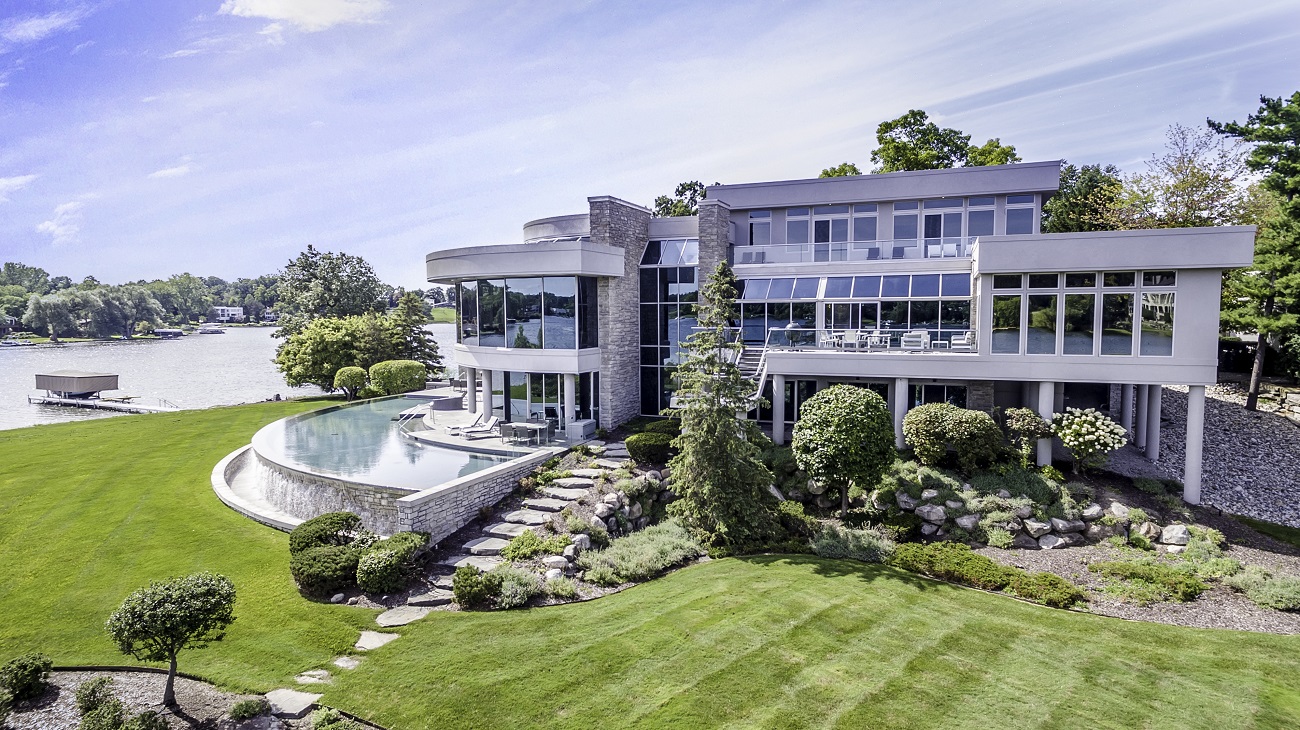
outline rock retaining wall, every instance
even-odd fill
[[[413,494],[408,493],[395,501],[397,530],[428,532],[435,543],[447,537],[478,516],[479,510],[493,506],[513,490],[519,480],[535,468],[564,450],[552,447]]]

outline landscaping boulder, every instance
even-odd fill
[[[659,471],[661,482],[669,479],[671,475],[671,471],[670,467],[665,466]]]
[[[1023,549],[1039,549],[1038,540],[1024,532],[1017,532],[1012,539],[1012,547]]]
[[[1051,524],[1033,519],[1024,519],[1024,527],[1026,531],[1031,537],[1038,538],[1046,535],[1051,532],[1052,528]]]
[[[542,562],[545,567],[549,569],[555,569],[566,570],[569,566],[569,561],[563,556],[550,555],[542,558]]]
[[[915,514],[926,522],[937,524],[942,524],[947,518],[946,512],[944,508],[936,505],[923,505],[915,509]]]
[[[612,507],[617,508],[623,503],[620,496],[617,492],[604,495],[601,499],[601,502]]]
[[[939,493],[937,489],[930,488],[922,491],[921,496],[921,501],[928,501],[937,498]]]
[[[806,490],[809,494],[816,495],[820,495],[825,493],[827,486],[810,478],[807,483]]]
[[[634,530],[638,531],[646,529],[649,525],[650,520],[648,516],[643,516],[635,518],[633,525]]]
[[[945,505],[948,509],[955,510],[961,509],[964,505],[963,501],[955,500],[946,500]]]
[[[1060,536],[1053,534],[1047,534],[1037,539],[1040,548],[1049,550],[1052,549],[1062,548],[1067,546],[1067,541]]]
[[[1150,521],[1143,523],[1137,527],[1137,533],[1147,539],[1153,541],[1158,540],[1162,533],[1161,527]]]
[[[1063,542],[1063,547],[1076,547],[1085,545],[1087,541],[1082,532],[1069,532],[1057,535]]]
[[[590,519],[590,524],[594,527],[602,529],[606,529],[606,523],[600,516],[593,515]]]
[[[1166,550],[1169,554],[1176,555],[1183,553],[1188,547],[1184,545],[1167,545]]]
[[[643,510],[642,505],[638,502],[633,502],[628,509],[627,516],[632,519],[635,519],[639,517],[643,514]]]
[[[661,492],[658,497],[658,501],[666,503],[671,502],[677,499],[677,495],[671,490],[666,489]]]
[[[896,501],[901,510],[912,511],[916,509],[919,504],[919,502],[903,491],[901,490],[895,492]]]
[[[1110,537],[1117,536],[1127,537],[1126,531],[1122,525],[1116,524],[1108,524],[1101,522],[1093,522],[1087,527],[1086,536],[1089,540],[1098,541],[1104,540]]]
[[[579,551],[576,545],[570,544],[563,549],[563,557],[570,561],[573,561],[577,559]]]
[[[603,502],[595,505],[595,515],[599,518],[608,518],[616,512],[615,508],[607,503]]]
[[[338,604],[343,603],[346,599],[345,594],[341,593],[337,593],[330,597],[330,603],[334,604]]]
[[[564,571],[557,568],[552,568],[547,570],[544,577],[546,581],[555,580],[564,577]]]
[[[923,536],[935,536],[940,530],[939,525],[927,522],[922,525],[921,530]]]
[[[1083,510],[1081,516],[1084,521],[1090,522],[1099,519],[1104,515],[1104,511],[1100,505],[1096,503],[1091,503]]]
[[[1019,519],[1024,520],[1033,516],[1034,510],[1032,506],[1028,505],[1024,505],[1014,509],[1013,514]]]
[[[996,496],[1002,499],[1011,499],[1012,497],[1011,493],[1005,489],[1001,489],[997,491]]]
[[[1118,502],[1113,502],[1110,506],[1109,510],[1111,514],[1120,519],[1126,519],[1129,517],[1130,509],[1128,506]]]
[[[644,475],[646,478],[654,480],[656,482],[660,482],[663,478],[661,472],[653,470],[648,470]]]
[[[1023,528],[1023,522],[1019,519],[1014,518],[1000,525],[1009,532],[1015,534]]]
[[[955,518],[955,521],[958,526],[966,530],[973,530],[978,526],[981,516],[978,514],[970,514]]]
[[[1190,540],[1190,534],[1186,525],[1176,524],[1164,526],[1159,539],[1161,543],[1169,545],[1179,545],[1184,546],[1188,544]]]
[[[1085,523],[1080,520],[1066,520],[1058,518],[1051,518],[1050,522],[1053,530],[1058,533],[1067,533],[1082,532],[1086,527]]]
[[[572,544],[577,547],[581,551],[589,550],[591,546],[591,539],[589,535],[580,533],[571,536]]]

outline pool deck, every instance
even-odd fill
[[[407,431],[408,436],[420,442],[451,449],[506,456],[521,456],[545,449],[566,449],[573,445],[561,435],[539,445],[518,443],[504,439],[498,433],[478,438],[468,438],[448,433],[446,427],[464,427],[472,423],[478,415],[462,410],[450,411],[429,411],[420,427],[414,427]]]

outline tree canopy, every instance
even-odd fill
[[[369,264],[361,257],[343,253],[322,252],[309,245],[306,250],[287,264],[281,275],[278,288],[283,314],[281,321],[282,333],[286,335],[298,331],[309,321],[323,317],[344,317],[379,311],[384,307],[386,289]]]
[[[698,214],[698,202],[707,198],[706,186],[698,180],[683,182],[677,185],[672,196],[663,195],[656,198],[653,207],[653,217],[692,216]],[[715,181],[714,185],[720,184]]]
[[[913,108],[898,118],[881,122],[877,128],[877,148],[871,152],[871,160],[877,165],[873,172],[880,173],[913,170],[924,170],[1014,163],[1021,160],[1012,145],[1002,145],[999,138],[994,138],[977,147],[970,144],[971,136],[953,128],[942,128],[930,121],[927,112]]]
[[[838,490],[841,500],[841,518],[847,514],[851,483],[867,491],[877,485],[894,460],[894,432],[888,408],[883,399],[873,391],[848,385],[835,385],[820,391],[803,403],[792,437],[792,448],[799,467],[813,479],[831,489]]]
[[[1121,170],[1115,166],[1092,164],[1079,167],[1067,163],[1061,168],[1059,191],[1044,203],[1042,211],[1042,230],[1046,233],[1062,233],[1113,230],[1125,228],[1120,209],[1124,188]]]
[[[843,162],[838,165],[831,167],[822,170],[818,177],[821,178],[826,178],[850,176],[855,176],[863,174],[856,164],[849,162]]]

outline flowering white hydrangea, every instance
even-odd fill
[[[1075,461],[1075,472],[1082,468],[1104,465],[1108,453],[1120,448],[1127,443],[1127,435],[1123,427],[1094,409],[1068,408],[1065,413],[1054,414],[1051,425],[1052,431],[1070,451]]]

